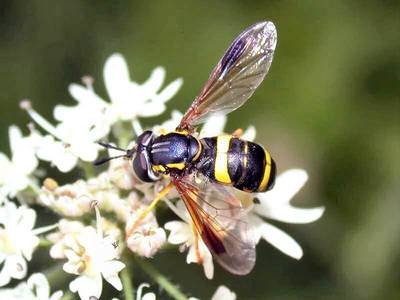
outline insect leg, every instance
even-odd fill
[[[172,188],[174,186],[172,182],[171,182],[161,190],[155,198],[150,204],[139,216],[132,226],[126,230],[126,238],[128,239],[131,235],[138,227],[151,210],[153,210],[157,204],[161,199],[167,195]]]

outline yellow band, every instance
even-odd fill
[[[198,151],[192,160],[193,161],[197,161],[199,158],[202,151],[202,146],[201,142],[197,139],[196,140],[198,144]]]
[[[216,157],[215,162],[215,166],[214,175],[216,180],[222,183],[226,183],[229,184],[231,183],[231,179],[229,175],[228,168],[228,156],[229,144],[232,137],[227,135],[222,135],[217,137]]]
[[[264,150],[266,158],[266,162],[265,166],[264,173],[262,180],[259,186],[258,191],[260,191],[261,192],[266,190],[267,184],[270,177],[271,169],[271,157],[268,151]]]

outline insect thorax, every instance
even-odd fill
[[[152,167],[155,172],[168,173],[172,170],[177,171],[182,171],[189,165],[199,157],[201,150],[201,144],[196,138],[184,132],[172,132],[164,135],[161,135],[155,138],[151,144],[150,155]]]

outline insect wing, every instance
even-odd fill
[[[246,212],[238,199],[233,192],[233,188],[211,182],[206,178],[200,174],[192,174],[178,179],[173,179],[175,185],[188,210],[197,231],[217,262],[223,267],[234,274],[243,275],[248,274],[254,267],[256,255],[255,248],[255,244],[252,232],[246,220]]]
[[[193,130],[193,126],[197,125],[201,123],[210,116],[214,114],[226,114],[240,107],[254,92],[266,75],[272,62],[274,52],[277,40],[277,33],[273,23],[268,21],[255,24],[251,26],[239,35],[230,46],[222,58],[212,72],[207,82],[182,119],[178,129],[184,130]]]

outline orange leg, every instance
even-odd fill
[[[232,134],[233,137],[239,138],[243,135],[243,131],[244,132],[242,128],[239,128],[235,130]]]
[[[159,201],[169,193],[173,186],[173,182],[171,182],[161,190],[156,197],[150,204],[140,215],[135,222],[126,232],[126,238],[129,238],[131,235],[138,227],[148,214],[151,210],[153,210]]]

